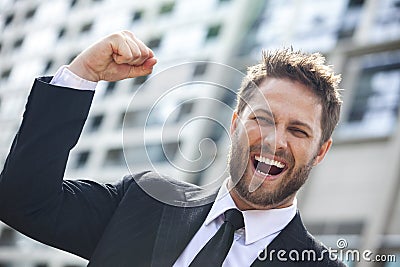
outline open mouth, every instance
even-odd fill
[[[267,176],[275,176],[281,174],[286,168],[286,164],[282,162],[264,157],[259,155],[255,155],[252,159],[255,170],[257,172],[262,175]]]

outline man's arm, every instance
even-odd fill
[[[94,92],[50,85],[50,78],[36,79],[29,97],[21,126],[14,140],[3,170],[0,176],[0,219],[21,232],[40,241],[71,252],[88,259],[91,255],[105,227],[131,181],[126,179],[117,184],[101,185],[91,181],[62,181],[69,153],[78,140],[89,110]],[[123,32],[106,37],[83,52],[67,67],[79,77],[95,82],[102,80],[112,81],[149,74],[156,61],[152,52],[129,32]]]

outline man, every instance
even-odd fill
[[[216,201],[199,206],[169,205],[156,200],[144,190],[150,188],[169,196],[182,204],[199,199],[196,186],[176,181],[151,172],[135,173],[114,184],[99,184],[92,181],[74,181],[62,180],[70,149],[76,144],[87,116],[97,80],[115,81],[149,74],[157,61],[152,51],[130,32],[124,31],[106,37],[81,53],[70,65],[60,69],[53,78],[45,77],[36,80],[28,100],[21,127],[15,138],[0,179],[0,219],[17,230],[41,242],[70,252],[89,260],[89,266],[325,266],[345,266],[330,256],[326,248],[312,237],[303,226],[296,205],[295,194],[306,180],[312,167],[321,162],[331,145],[331,134],[338,121],[341,103],[337,88],[339,79],[317,54],[310,55],[285,50],[264,54],[263,62],[251,68],[240,89],[237,107],[233,115],[231,128],[232,144],[229,161],[231,177],[223,184],[218,193],[205,196]]]

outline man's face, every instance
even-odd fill
[[[242,209],[268,209],[289,206],[292,202],[298,189],[304,184],[313,166],[317,165],[323,158],[331,145],[331,139],[320,147],[321,129],[321,112],[322,108],[318,98],[311,90],[304,85],[284,79],[268,78],[258,87],[260,91],[254,94],[240,115],[234,114],[231,127],[232,145],[229,163],[231,178],[229,186],[234,188],[230,192],[237,205]]]

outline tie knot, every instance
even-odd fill
[[[239,210],[235,209],[229,209],[231,210],[227,210],[224,214],[225,218],[224,221],[227,222],[228,222],[233,225],[234,229],[237,230],[243,227],[244,227],[244,221],[242,213]]]

